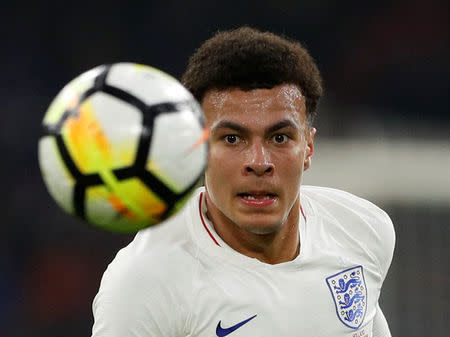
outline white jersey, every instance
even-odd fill
[[[105,272],[93,304],[94,318],[93,337],[225,337],[282,337],[338,337],[343,336],[371,337],[379,334],[372,332],[374,317],[382,315],[378,306],[380,290],[392,258],[394,243],[394,232],[392,224],[386,213],[367,201],[342,191],[321,187],[301,186],[302,219],[299,226],[301,247],[299,255],[292,261],[271,265],[238,253],[222,241],[205,215],[204,188],[199,189],[183,210],[162,225],[140,231],[129,245],[121,250]]]

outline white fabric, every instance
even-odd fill
[[[255,317],[232,332],[229,337],[249,336],[268,337],[278,336],[351,337],[378,337],[372,331],[375,316],[381,312],[377,305],[381,287],[392,258],[395,237],[392,224],[386,213],[369,202],[342,191],[321,187],[301,186],[301,203],[307,220],[300,223],[300,253],[293,261],[271,265],[235,252],[222,241],[204,215],[206,205],[198,203],[205,190],[200,188],[182,211],[162,225],[140,231],[129,245],[120,251],[105,272],[93,304],[94,319],[92,337],[200,337],[225,336],[227,332],[216,334],[216,329],[226,329],[256,315]],[[349,327],[341,320],[327,278],[360,265],[366,286],[364,317],[358,328]]]
[[[379,306],[377,308],[377,312],[374,318],[373,323],[373,337],[391,337],[391,334],[385,317]]]

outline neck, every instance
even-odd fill
[[[299,234],[299,220],[300,206],[299,199],[295,202],[287,218],[279,227],[276,231],[266,234],[256,234],[249,231],[235,223],[218,209],[210,199],[206,192],[207,211],[206,215],[213,224],[216,232],[222,239],[226,243],[232,248],[240,253],[250,257],[255,258],[263,262],[271,264],[276,264],[293,260],[298,256],[300,247]]]

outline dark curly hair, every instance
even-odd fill
[[[225,89],[235,87],[245,90],[250,90],[258,88],[269,88],[282,84],[293,84],[299,87],[306,99],[306,111],[308,119],[311,123],[315,115],[318,102],[322,94],[322,79],[319,71],[314,61],[305,48],[298,42],[267,32],[262,32],[256,29],[248,27],[243,27],[234,30],[219,32],[204,42],[191,57],[187,68],[181,80],[184,86],[191,91],[198,101],[201,103],[207,91],[211,89]]]

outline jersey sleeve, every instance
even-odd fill
[[[168,272],[161,269],[162,263],[154,263],[154,259],[150,259],[131,257],[124,254],[118,258],[109,266],[102,279],[100,288],[93,302],[94,325],[92,331],[92,337],[169,337],[182,336],[187,314],[186,309],[182,302],[175,286],[173,286]]]
[[[395,244],[395,233],[393,224],[387,213],[381,209],[367,201],[364,201],[369,205],[367,206],[368,212],[363,217],[365,218],[365,222],[369,225],[369,230],[374,234],[370,236],[373,238],[365,241],[368,248],[373,254],[378,265],[382,281],[385,279],[391,263],[393,256]]]
[[[358,252],[363,255],[368,256],[378,270],[381,282],[383,282],[386,276],[393,257],[395,242],[395,235],[393,223],[387,213],[380,208],[369,201],[347,192],[330,188],[308,186],[305,190],[316,200],[318,200],[322,207],[320,211],[328,214],[327,216],[334,218],[339,225],[341,231],[346,233],[339,239],[346,240],[346,244],[357,248],[362,246],[363,252]]]
[[[385,317],[379,305],[377,303],[377,311],[375,316],[373,320],[372,333],[373,331],[373,337],[391,337],[391,334]]]

